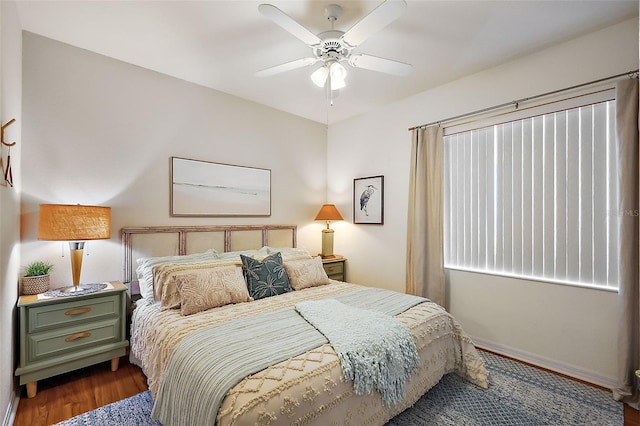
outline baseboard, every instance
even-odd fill
[[[476,337],[470,336],[478,348],[483,349],[503,355],[540,367],[609,389],[616,388],[616,379],[590,371],[522,350]]]
[[[20,392],[20,386],[14,392],[14,398],[10,402],[5,413],[3,420],[3,426],[12,426],[14,423],[20,398],[19,390]]]

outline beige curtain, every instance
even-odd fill
[[[638,381],[635,377],[635,370],[640,368],[640,296],[639,275],[640,253],[639,214],[640,210],[639,173],[639,147],[638,106],[639,100],[637,79],[630,79],[619,82],[616,88],[617,132],[620,160],[620,175],[621,181],[619,211],[621,220],[620,229],[620,283],[618,301],[619,310],[618,367],[618,387],[613,390],[614,399],[623,401],[637,409],[640,408],[640,396],[638,390]]]
[[[410,186],[408,212],[407,261],[406,288],[407,293],[426,297],[444,307],[446,302],[445,295],[445,280],[443,254],[443,185],[442,170],[443,166],[442,127],[414,128],[412,135],[412,146],[410,172]]]

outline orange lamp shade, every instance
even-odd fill
[[[41,204],[40,208],[38,230],[38,240],[63,241],[77,241],[88,240],[109,239],[111,232],[111,207],[78,205],[48,204]]]
[[[343,220],[342,216],[334,204],[324,204],[321,208],[317,215],[316,214],[315,220],[323,220],[327,221],[338,220]]]
[[[82,292],[89,289],[80,286],[80,278],[84,245],[86,240],[110,239],[111,230],[111,207],[97,206],[51,204],[41,204],[40,208],[38,228],[38,240],[68,241],[70,248],[70,257],[73,282],[73,286],[60,289],[64,292]]]

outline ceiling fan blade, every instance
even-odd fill
[[[376,71],[399,76],[406,76],[412,69],[412,65],[393,60],[378,57],[364,54],[350,55],[348,62],[352,67]]]
[[[387,0],[382,3],[345,33],[341,39],[351,47],[356,47],[366,40],[369,36],[383,28],[401,16],[406,6],[405,0]]]
[[[262,77],[269,76],[288,71],[300,68],[311,65],[318,61],[319,59],[312,57],[307,57],[271,67],[262,70],[255,73],[255,76]]]
[[[313,46],[321,43],[321,39],[317,36],[301,25],[292,18],[276,7],[269,4],[259,4],[258,9],[262,14],[287,31],[308,45]]]

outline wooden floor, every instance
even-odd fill
[[[50,425],[102,406],[128,397],[147,390],[146,378],[140,369],[127,361],[127,356],[120,359],[120,368],[115,372],[110,371],[110,361],[38,382],[38,394],[30,400],[26,396],[26,388],[22,387],[22,394],[14,423],[15,426],[31,426]],[[624,418],[624,426],[640,426],[640,412],[625,405]]]
[[[145,377],[140,368],[129,363],[127,357],[121,357],[117,372],[112,372],[110,361],[47,379],[39,381],[36,397],[29,399],[26,394],[26,387],[22,385],[22,393],[14,422],[15,426],[28,426],[51,425],[77,415],[134,395],[148,389]]]

